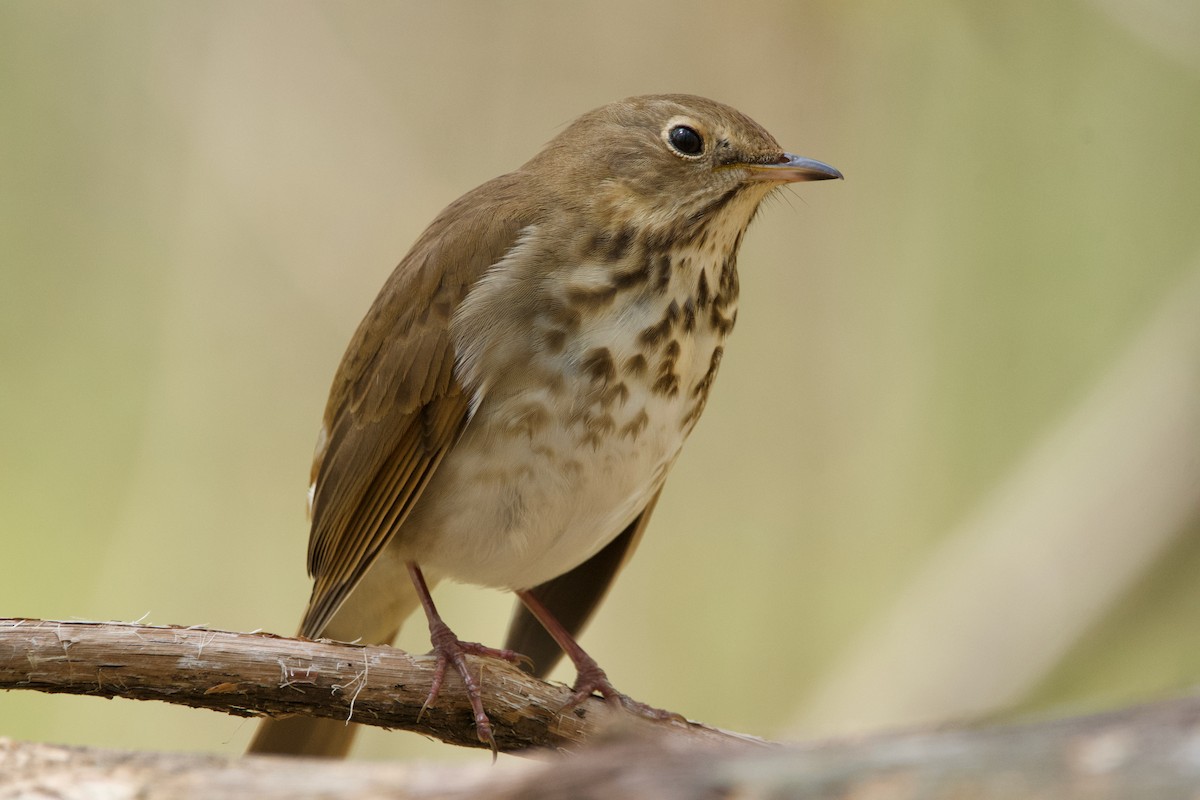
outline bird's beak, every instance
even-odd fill
[[[750,163],[742,165],[750,172],[750,179],[773,182],[799,182],[835,179],[843,179],[843,175],[838,169],[817,160],[791,154],[784,153],[776,163]]]

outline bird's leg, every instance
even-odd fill
[[[633,699],[615,689],[604,671],[592,657],[584,651],[571,634],[536,596],[531,590],[517,590],[515,594],[546,630],[576,667],[577,675],[572,695],[564,706],[564,710],[577,706],[594,693],[598,693],[610,703],[621,706],[639,715],[655,719],[683,719],[678,714],[649,706]]]
[[[435,702],[440,691],[448,664],[452,663],[462,679],[472,708],[477,735],[480,741],[490,746],[494,754],[497,749],[489,720],[483,708],[479,683],[470,670],[466,658],[468,654],[502,659],[514,663],[529,661],[526,657],[510,650],[490,648],[478,643],[461,641],[442,619],[438,613],[421,570],[415,562],[408,562],[406,565],[428,620],[433,651],[437,658],[435,672],[429,693],[422,707],[421,714]]]

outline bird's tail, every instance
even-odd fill
[[[356,724],[337,720],[307,717],[293,717],[278,719],[266,719],[261,722],[247,750],[247,754],[272,755],[285,755],[332,758],[342,758],[348,753],[358,728]]]
[[[318,636],[323,638],[367,644],[391,644],[398,634],[401,622],[419,606],[419,599],[406,574],[398,575],[382,564],[383,569],[371,569]],[[262,720],[247,750],[247,754],[269,754],[337,758],[344,757],[350,748],[358,726],[347,721],[309,717],[292,717]]]

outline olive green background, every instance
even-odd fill
[[[387,274],[434,213],[464,191],[523,162],[578,113],[629,94],[682,90],[729,102],[764,124],[790,150],[838,165],[848,179],[782,191],[760,214],[743,249],[740,320],[706,414],[674,471],[643,546],[583,640],[618,685],[639,699],[717,725],[766,736],[795,737],[943,719],[1079,712],[1186,692],[1200,671],[1200,103],[1200,9],[1186,2],[692,2],[686,3],[38,2],[0,4],[0,616],[111,619],[292,632],[306,599],[304,498],[311,452],[330,379],[347,340]],[[0,736],[120,747],[239,752],[254,723],[164,705],[12,692],[0,695]],[[446,585],[437,594],[445,616],[463,637],[499,642],[511,599],[490,590]],[[488,759],[400,732],[364,737],[360,756]],[[424,624],[413,621],[400,644],[425,651]]]

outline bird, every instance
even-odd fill
[[[728,105],[690,94],[634,96],[596,108],[569,124],[524,165],[465,194],[439,213],[388,278],[345,351],[333,380],[311,470],[308,566],[314,587],[298,633],[304,637],[389,644],[408,615],[423,607],[438,663],[427,703],[434,704],[447,669],[454,668],[466,686],[479,739],[495,748],[494,735],[466,655],[492,655],[520,663],[543,677],[565,652],[578,671],[569,706],[595,693],[645,714],[662,713],[620,694],[576,638],[641,538],[669,471],[705,407],[737,315],[739,246],[763,199],[786,184],[844,177],[829,164],[788,153],[761,125]],[[504,649],[460,640],[438,613],[430,591],[442,579],[511,591],[519,598]],[[355,727],[338,721],[296,717],[262,721],[249,752],[341,756],[349,749]]]

